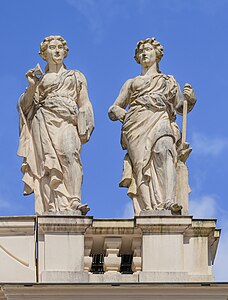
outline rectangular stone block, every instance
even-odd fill
[[[50,283],[88,283],[89,281],[89,276],[88,272],[82,272],[62,271],[43,271],[41,274],[41,282]]]
[[[89,282],[92,283],[131,283],[138,282],[138,274],[121,274],[117,272],[107,272],[103,274],[89,274]]]
[[[39,282],[88,282],[88,273],[83,274],[84,268],[84,234],[87,227],[91,224],[92,220],[90,217],[68,216],[56,216],[48,217],[43,216],[38,218],[38,227],[39,231],[38,240],[38,255],[39,277]]]
[[[142,230],[142,273],[140,273],[139,278],[142,282],[202,282],[213,281],[212,266],[216,252],[217,247],[220,234],[220,230],[216,228],[216,221],[212,219],[195,220],[191,217],[182,216],[174,217],[163,216],[159,217],[136,217],[136,223]]]
[[[36,282],[36,276],[35,253],[35,217],[0,217],[0,282]]]
[[[143,235],[143,245],[142,252],[143,262],[142,271],[147,272],[156,272],[154,271],[160,272],[164,271],[165,272],[174,272],[176,271],[183,272],[184,267],[183,262],[184,264],[183,247],[183,236],[180,234],[175,234],[169,233],[171,234],[159,234]]]
[[[189,278],[188,273],[186,272],[139,272],[139,282],[143,283],[143,282],[147,283],[145,282],[188,282]]]

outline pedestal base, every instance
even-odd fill
[[[40,276],[41,282],[48,283],[54,283],[52,282],[59,283],[83,283],[88,283],[89,281],[89,276],[88,272],[82,272],[84,271],[79,272],[67,271],[43,271]]]
[[[35,248],[36,243],[35,236],[35,217],[31,217],[27,216],[25,217],[0,217],[0,282],[36,282]]]
[[[190,275],[189,273],[185,272],[140,272],[139,275],[139,282],[143,283],[154,282],[158,282],[156,283],[163,282],[169,283],[174,282],[211,282],[215,281],[213,275]]]

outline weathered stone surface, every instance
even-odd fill
[[[0,217],[0,282],[36,282],[36,273],[35,250],[36,250],[35,243],[35,217]]]
[[[202,282],[213,281],[212,266],[216,253],[220,232],[216,227],[216,221],[212,219],[204,220],[195,220],[188,216],[163,216],[137,217],[133,220],[127,219],[118,220],[98,219],[82,216],[41,216],[37,217],[0,217],[0,282],[9,282],[70,283],[91,282],[96,283],[117,282]],[[99,269],[100,274],[91,274],[92,258],[94,254],[105,255]],[[131,255],[130,269],[122,269],[122,255]]]
[[[26,74],[29,84],[24,94],[20,97],[18,105],[20,116],[20,145],[18,151],[18,155],[24,157],[22,167],[24,186],[24,195],[35,193],[35,210],[37,214],[42,214],[45,212],[73,212],[78,210],[84,215],[88,212],[89,208],[87,204],[82,205],[81,200],[82,168],[80,157],[81,145],[88,141],[93,130],[94,126],[93,109],[88,97],[87,86],[86,80],[83,74],[76,70],[67,70],[63,62],[68,52],[68,48],[65,40],[60,36],[48,36],[40,45],[40,55],[47,63],[44,75],[38,64],[34,69],[30,69]]]
[[[139,274],[121,274],[117,272],[107,272],[103,274],[89,274],[89,282],[92,283],[126,283],[139,282],[138,275]]]
[[[68,216],[55,216],[50,217],[40,216],[38,219],[38,228],[39,232],[38,237],[38,248],[39,254],[38,258],[39,282],[88,282],[88,272],[84,272],[85,239],[84,236],[86,230],[92,223],[92,217]]]
[[[104,241],[104,248],[106,252],[106,256],[104,258],[104,271],[112,275],[112,274],[120,271],[121,258],[118,256],[120,251],[122,240],[120,237],[106,237]]]
[[[216,224],[216,220],[195,220],[190,217],[183,216],[173,217],[164,216],[162,217],[136,217],[136,226],[142,229],[142,272],[138,275],[141,282],[194,282],[201,281],[199,282],[213,281],[212,266],[215,254],[214,247],[217,247],[219,238],[219,230],[215,229]]]
[[[43,271],[41,274],[41,282],[46,283],[88,283],[89,281],[89,276],[87,272],[73,271]]]
[[[122,147],[127,150],[124,160],[124,166],[122,178],[119,186],[128,188],[128,194],[132,200],[136,216],[141,215],[143,211],[149,211],[154,210],[155,214],[160,215],[159,210],[169,210],[173,213],[180,213],[183,207],[183,214],[187,214],[188,210],[188,193],[189,193],[187,168],[185,162],[191,150],[186,142],[186,118],[187,112],[191,111],[196,101],[194,92],[190,84],[185,84],[184,89],[182,93],[178,84],[172,76],[160,73],[158,64],[163,55],[163,46],[153,38],[149,38],[138,42],[135,52],[135,58],[137,63],[141,64],[142,70],[140,75],[132,79],[127,80],[123,86],[119,95],[109,110],[109,118],[114,121],[118,120],[123,123],[122,127],[121,140]],[[176,113],[183,114],[183,121],[182,140],[181,133],[175,121]],[[183,163],[185,168],[181,167]]]

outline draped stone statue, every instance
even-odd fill
[[[176,123],[176,113],[182,114],[184,103],[186,108],[186,114],[191,111],[196,101],[195,95],[191,85],[185,83],[183,95],[178,84],[173,76],[161,73],[158,65],[163,55],[163,48],[161,44],[153,38],[149,38],[138,42],[135,52],[135,59],[137,63],[141,64],[142,71],[140,75],[132,79],[126,81],[113,105],[109,108],[109,116],[112,121],[118,120],[122,122],[122,127],[121,142],[123,149],[127,150],[124,160],[124,166],[122,178],[119,186],[128,188],[128,194],[133,202],[135,215],[157,213],[154,211],[165,211],[176,214],[180,214],[182,209],[181,199],[177,200],[178,189],[185,188],[177,185],[182,181],[176,177],[184,175],[177,169],[181,162],[184,164],[191,150],[185,140],[181,139],[181,133]]]
[[[94,127],[94,119],[92,106],[88,97],[86,80],[83,74],[76,70],[67,70],[63,62],[68,53],[68,48],[65,40],[60,36],[48,36],[40,45],[40,55],[47,63],[44,75],[38,64],[34,69],[30,69],[26,74],[29,84],[24,94],[20,97],[18,105],[20,114],[20,143],[18,155],[24,157],[22,167],[24,186],[24,194],[27,195],[34,192],[35,198],[35,210],[37,214],[56,212],[77,212],[85,215],[89,209],[88,204],[81,204],[82,167],[80,158],[81,144],[88,142]]]

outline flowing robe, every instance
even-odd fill
[[[24,157],[24,161],[22,167],[24,186],[24,195],[35,193],[35,210],[38,215],[46,211],[55,211],[72,210],[73,204],[81,202],[82,169],[80,157],[81,143],[87,142],[94,128],[94,124],[92,107],[87,95],[86,81],[83,75],[79,71],[67,70],[56,77],[55,81],[50,84],[45,85],[42,78],[39,80],[34,97],[30,104],[26,103],[24,93],[19,100],[20,120],[20,143],[18,155]],[[82,99],[85,103],[84,117],[79,125],[80,109],[77,102],[84,84],[86,91],[86,99]],[[80,136],[80,126],[81,122],[86,132],[87,137]]]
[[[128,188],[128,195],[132,198],[135,208],[135,213],[138,214],[145,207],[140,198],[139,193],[139,186],[144,183],[148,184],[150,193],[151,205],[153,209],[162,208],[168,208],[167,200],[173,204],[175,195],[174,192],[171,199],[165,199],[165,192],[169,187],[166,186],[167,182],[167,175],[161,168],[155,154],[161,150],[155,145],[163,137],[170,137],[172,142],[166,147],[173,160],[174,166],[177,158],[175,142],[180,139],[180,132],[175,122],[176,116],[176,107],[179,101],[183,101],[183,97],[181,93],[178,85],[173,77],[159,73],[153,76],[149,80],[148,78],[138,84],[134,79],[130,86],[129,97],[127,103],[129,109],[125,116],[123,123],[121,141],[123,149],[128,150],[124,160],[124,165],[123,174],[120,186]],[[161,144],[161,147],[165,146]]]

